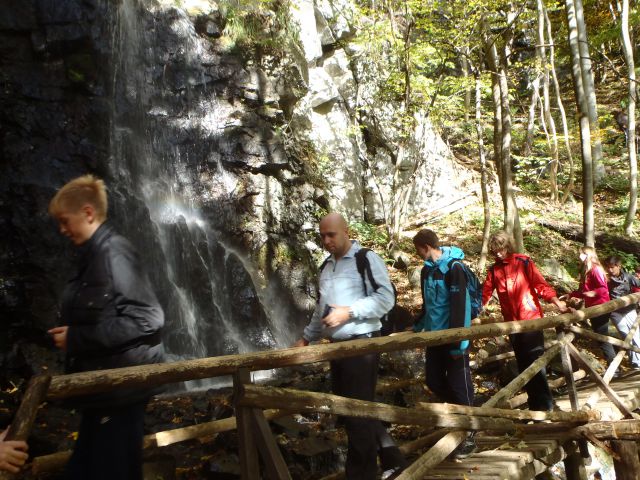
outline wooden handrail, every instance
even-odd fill
[[[169,363],[137,366],[56,376],[52,378],[48,399],[59,399],[123,388],[156,386],[165,384],[232,374],[241,368],[257,371],[345,358],[370,353],[381,353],[447,344],[458,341],[533,331],[567,325],[613,311],[640,301],[640,293],[636,293],[603,304],[569,313],[532,320],[497,323],[438,331],[373,338],[295,348],[256,352],[239,355],[229,355]]]

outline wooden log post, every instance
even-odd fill
[[[562,347],[560,352],[561,362],[563,370],[563,374],[567,387],[571,407],[573,412],[577,412],[580,408],[576,386],[573,375],[573,368],[569,352],[569,347],[566,345]],[[579,440],[577,444],[584,463],[587,458],[590,464],[590,457],[587,442],[584,440]],[[565,335],[564,331],[560,327],[556,327],[556,332],[558,340],[564,339]]]
[[[14,440],[27,441],[38,411],[39,405],[44,401],[51,379],[51,375],[38,375],[31,378],[25,392],[20,405],[6,435],[5,440]],[[0,479],[5,480],[16,478],[16,474],[4,471],[0,471]]]
[[[616,477],[616,480],[636,480],[640,478],[640,463],[638,445],[636,441],[612,441],[611,446],[614,452],[617,453],[617,460],[614,456],[614,465]]]
[[[587,474],[583,459],[578,447],[577,442],[573,441],[569,441],[562,447],[565,449],[566,455],[564,460],[565,470],[567,480],[587,480]]]
[[[241,480],[252,480],[260,478],[259,471],[259,461],[257,448],[250,409],[237,406],[237,401],[233,401],[236,406],[236,418],[239,441],[239,461],[241,468]],[[233,376],[234,392],[234,400],[243,396],[245,387],[251,382],[249,370],[242,368],[237,371]]]
[[[246,390],[258,388],[250,384],[250,371],[241,368],[234,376],[234,404],[236,408],[236,415],[238,431],[240,442],[240,461],[243,480],[253,480],[259,478],[258,452],[262,459],[268,477],[272,480],[292,480],[281,452],[274,438],[263,412],[261,408],[248,408],[239,401],[246,396]],[[245,461],[248,465],[244,465]]]
[[[592,379],[600,388],[614,405],[618,408],[625,418],[640,418],[638,415],[629,410],[620,397],[602,379],[586,360],[582,359],[582,355],[572,344],[568,344],[569,352],[573,358],[581,364],[583,369],[585,369]]]

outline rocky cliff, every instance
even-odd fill
[[[318,217],[328,210],[341,210],[352,220],[381,223],[386,216],[397,159],[385,145],[400,140],[392,120],[395,105],[376,100],[377,91],[367,83],[371,72],[353,26],[357,12],[348,0],[304,0],[279,3],[279,8],[234,9],[225,1],[67,0],[0,1],[0,24],[2,172],[0,179],[0,317],[0,349],[5,368],[25,366],[25,374],[36,365],[53,362],[42,354],[51,351],[45,331],[56,323],[57,299],[72,269],[71,252],[45,212],[49,198],[65,181],[89,171],[105,178],[110,190],[110,218],[139,248],[166,309],[168,321],[165,342],[176,357],[214,355],[287,345],[298,335],[313,304],[315,260],[321,255],[315,232]],[[405,160],[409,166],[417,156],[425,160],[417,173],[399,171],[415,183],[407,213],[422,211],[460,195],[470,175],[456,165],[426,118],[418,116]]]

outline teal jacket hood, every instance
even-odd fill
[[[443,274],[447,272],[449,268],[448,265],[449,261],[453,259],[458,260],[464,259],[464,252],[459,247],[453,246],[444,246],[439,248],[442,252],[441,257],[437,261],[427,260],[424,263],[426,266],[431,268],[437,266],[441,270]]]

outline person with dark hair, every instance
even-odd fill
[[[66,353],[65,364],[67,373],[91,371],[162,362],[165,355],[160,333],[164,323],[164,314],[133,246],[107,223],[107,192],[103,181],[89,174],[68,182],[55,194],[49,205],[49,213],[58,221],[60,233],[68,237],[77,249],[77,273],[68,283],[62,296],[59,318],[61,325],[49,330],[55,345]],[[73,400],[73,406],[82,409],[82,418],[74,450],[66,468],[66,478],[70,480],[142,480],[142,454],[145,407],[153,390],[132,387],[78,397]]]
[[[28,458],[28,446],[26,442],[13,440],[5,440],[8,430],[6,428],[0,435],[0,471],[4,470],[11,473],[19,473],[20,469],[26,462]]]
[[[417,253],[424,262],[420,283],[423,300],[423,306],[414,326],[414,331],[438,331],[471,325],[471,301],[467,286],[467,279],[461,262],[464,257],[463,250],[454,246],[441,246],[437,234],[430,229],[422,229],[414,236],[413,241]],[[474,406],[474,389],[469,368],[468,339],[452,344],[428,347],[425,353],[425,368],[426,384],[442,401],[461,405]],[[476,449],[474,435],[470,434],[457,448],[453,453],[454,458],[461,459],[471,455]]]
[[[605,261],[605,267],[608,273],[608,286],[610,298],[614,299],[622,297],[631,293],[633,288],[640,288],[640,281],[634,276],[628,273],[623,269],[621,259],[616,256],[610,256]],[[636,308],[637,304],[633,304],[610,313],[610,319],[619,331],[625,338],[635,323],[637,318]],[[640,369],[640,354],[636,352],[628,351],[631,367],[634,369]],[[640,348],[640,327],[635,332],[632,339],[632,345],[636,347]]]
[[[545,280],[529,256],[516,253],[513,236],[504,231],[498,231],[490,238],[489,248],[495,259],[495,263],[488,269],[483,288],[483,304],[487,303],[496,290],[504,321],[522,321],[543,318],[543,311],[539,301],[539,297],[556,305],[561,312],[568,312],[566,303],[558,299],[555,291]],[[515,354],[519,372],[523,371],[544,353],[544,338],[542,331],[515,333],[508,335]],[[530,410],[549,411],[553,409],[553,399],[546,376],[546,371],[543,367],[525,386]]]
[[[395,297],[384,261],[373,251],[365,251],[377,289],[367,274],[363,276],[358,272],[357,259],[362,246],[350,239],[346,220],[337,213],[330,213],[321,220],[319,227],[321,239],[324,247],[330,254],[320,272],[319,285],[319,299],[310,322],[304,330],[302,338],[295,343],[295,347],[303,347],[316,340],[327,338],[332,342],[379,337],[381,326],[380,318],[393,307]],[[406,460],[380,421],[372,419],[344,416],[343,420],[348,439],[348,449],[345,470],[348,480],[373,480],[378,478],[377,456],[379,455],[383,471],[382,479],[395,478],[407,465]],[[374,401],[380,354],[371,353],[363,355],[330,361],[332,392],[343,397]]]

